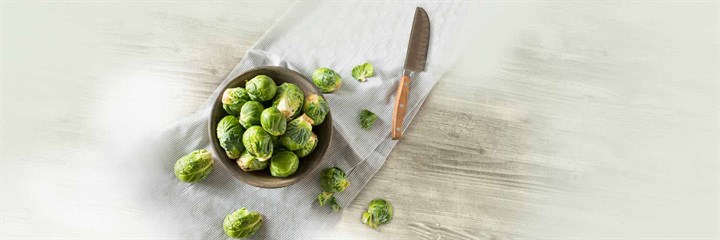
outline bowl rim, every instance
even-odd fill
[[[315,90],[314,94],[317,94],[327,99],[319,89],[308,78],[296,71],[285,67],[275,66],[264,66],[247,70],[233,78],[222,86],[222,89],[212,102],[208,118],[208,124],[207,124],[209,140],[212,147],[222,165],[229,170],[234,177],[242,182],[255,187],[270,189],[287,187],[299,182],[318,169],[323,164],[327,150],[331,144],[334,128],[332,120],[332,114],[329,110],[323,124],[329,124],[329,130],[325,137],[328,142],[327,147],[320,149],[315,149],[315,151],[320,150],[318,158],[311,167],[304,172],[297,175],[294,174],[287,178],[281,178],[288,180],[279,182],[270,182],[262,181],[252,177],[235,165],[235,161],[224,155],[225,151],[219,145],[216,134],[216,129],[213,128],[213,116],[215,111],[218,111],[218,102],[221,110],[222,107],[221,99],[224,91],[234,82],[249,75],[259,75],[255,72],[261,71],[284,72],[288,74],[297,76],[299,79],[303,79],[308,82],[311,87]]]

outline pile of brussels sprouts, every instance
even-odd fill
[[[273,79],[265,75],[259,75],[246,82],[245,88],[240,87],[225,89],[221,99],[224,109],[228,115],[222,118],[217,125],[217,136],[220,144],[229,158],[234,159],[240,168],[245,171],[257,171],[269,168],[271,175],[277,177],[287,177],[295,173],[300,163],[299,158],[304,157],[313,152],[318,142],[317,135],[312,132],[312,127],[323,123],[330,107],[322,96],[315,94],[306,95],[299,87],[291,83],[284,83],[278,86]]]

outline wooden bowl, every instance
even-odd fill
[[[237,164],[235,159],[231,159],[225,154],[225,150],[221,147],[216,132],[217,123],[225,116],[228,115],[223,108],[221,100],[223,94],[219,94],[212,107],[208,129],[211,142],[214,150],[219,156],[220,162],[231,171],[234,176],[241,181],[250,185],[263,188],[279,188],[291,185],[300,181],[314,171],[320,166],[330,142],[333,130],[331,113],[328,113],[323,123],[317,126],[313,126],[313,131],[318,137],[318,143],[315,150],[310,154],[304,157],[300,158],[300,163],[296,172],[288,177],[283,178],[271,176],[268,169],[257,171],[244,172]],[[309,79],[297,72],[283,67],[268,66],[250,70],[242,74],[229,82],[225,88],[244,87],[246,82],[258,75],[266,75],[272,78],[278,86],[286,82],[296,84],[306,95],[315,94],[322,96],[322,94]]]

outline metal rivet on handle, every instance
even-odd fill
[[[403,104],[399,104],[399,107],[402,108],[405,106]]]
[[[400,131],[400,128],[398,127],[397,126],[396,131]]]

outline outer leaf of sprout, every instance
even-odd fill
[[[369,63],[366,62],[353,68],[352,71],[352,77],[361,82],[365,82],[367,77],[370,77],[374,75],[374,71],[373,66]]]
[[[370,129],[373,125],[377,119],[378,117],[376,114],[366,109],[365,109],[361,111],[360,116],[360,124],[362,128],[366,129]]]

